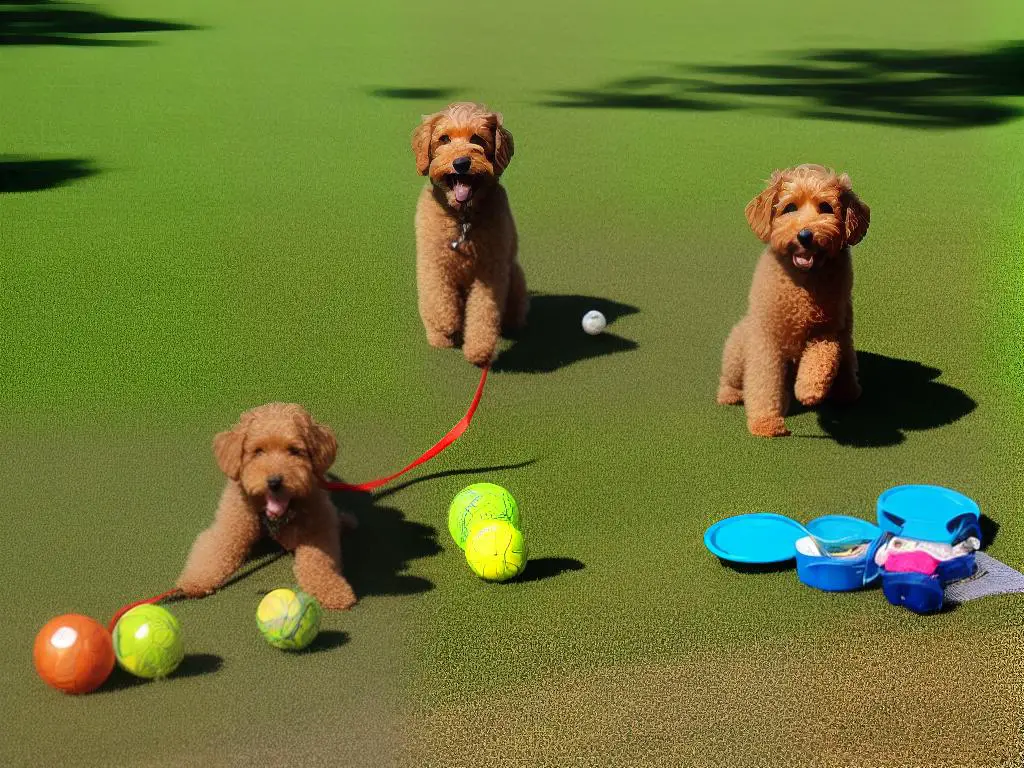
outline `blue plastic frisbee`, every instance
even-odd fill
[[[715,523],[705,531],[704,542],[709,551],[724,560],[741,563],[756,564],[767,564],[783,562],[794,558],[796,554],[795,545],[796,540],[808,534],[803,526],[789,518],[778,514],[761,512],[734,516]]]

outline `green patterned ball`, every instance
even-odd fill
[[[457,544],[464,549],[470,531],[480,523],[491,520],[503,520],[518,529],[521,522],[517,503],[513,496],[501,486],[491,483],[476,483],[465,488],[456,495],[449,507],[448,520],[449,531]]]
[[[268,593],[259,604],[257,611],[257,623],[260,631],[268,643],[275,647],[287,650],[300,650],[306,648],[315,638],[319,631],[321,616],[321,608],[317,600],[304,592],[280,587]]]
[[[163,678],[173,673],[185,657],[180,625],[176,617],[166,609],[156,605],[147,604],[138,606],[128,611],[118,620],[113,632],[113,645],[118,664],[131,674],[144,678]]]

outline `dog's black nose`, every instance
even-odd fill
[[[797,235],[797,239],[800,244],[806,248],[813,244],[814,237],[813,232],[809,229],[802,229]]]
[[[282,475],[274,475],[267,478],[267,483],[268,489],[275,492],[281,489],[283,481]]]
[[[457,174],[462,174],[468,173],[471,167],[471,158],[465,156],[456,159],[453,163],[453,167]]]

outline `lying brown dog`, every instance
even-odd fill
[[[214,452],[220,467],[228,479],[212,526],[198,535],[176,585],[189,597],[210,594],[241,566],[252,547],[262,535],[269,535],[295,556],[294,572],[300,587],[329,609],[346,609],[356,602],[355,594],[341,573],[341,527],[355,527],[354,518],[339,514],[319,482],[334,461],[338,444],[330,429],[314,422],[305,409],[295,404],[272,403],[244,412],[235,428],[215,436]]]
[[[818,165],[809,164],[774,173],[767,188],[746,206],[746,216],[755,234],[767,245],[755,270],[747,313],[731,331],[725,346],[717,401],[722,404],[745,403],[750,433],[765,437],[789,435],[784,420],[789,401],[787,379],[791,366],[796,366],[795,395],[802,404],[813,407],[829,395],[839,401],[853,401],[862,393],[857,378],[857,359],[853,341],[852,264],[850,248],[864,237],[869,226],[870,209],[853,193],[849,177]]]

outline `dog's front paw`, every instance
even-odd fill
[[[466,345],[463,350],[466,360],[472,364],[480,367],[484,367],[490,364],[494,358],[495,346],[485,346]]]
[[[751,434],[760,437],[782,437],[791,435],[784,422],[783,418],[775,416],[771,416],[752,419],[748,421],[748,427]]]
[[[215,589],[207,586],[207,585],[185,580],[179,580],[176,586],[186,597],[193,598],[198,598],[207,596],[213,593]]]
[[[428,330],[426,334],[428,342],[432,347],[440,349],[451,348],[455,346],[455,333],[451,334],[435,330]]]
[[[346,582],[343,586],[340,585],[314,595],[324,608],[331,610],[345,610],[351,608],[357,601],[356,594]]]
[[[717,403],[723,405],[737,405],[743,403],[743,395],[742,391],[734,387],[726,385],[721,385],[717,394]]]
[[[828,387],[818,382],[806,383],[798,381],[795,387],[795,395],[798,401],[803,405],[807,407],[813,407],[823,402],[828,392]]]

